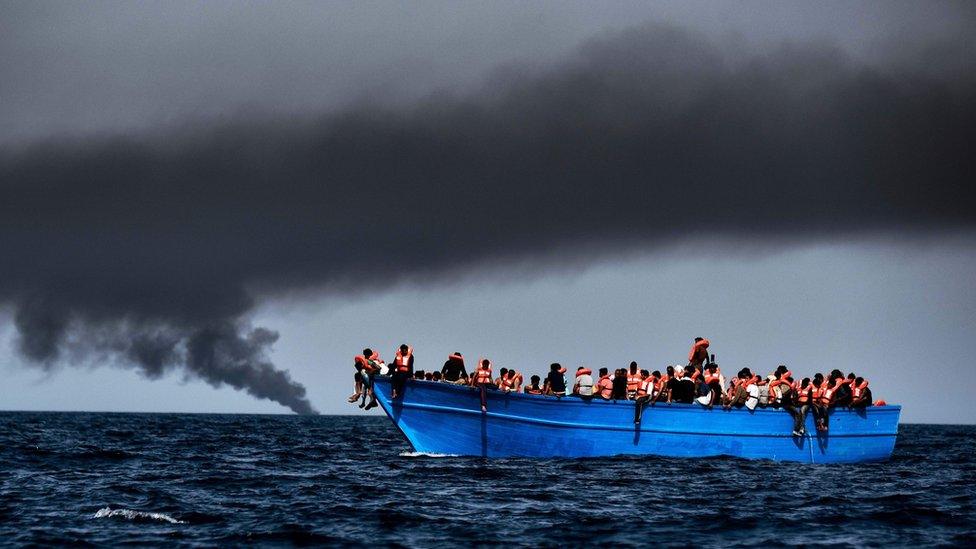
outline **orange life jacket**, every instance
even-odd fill
[[[861,384],[857,386],[852,385],[852,400],[855,400],[861,397],[865,388],[869,385],[867,380],[863,380]]]
[[[475,372],[473,377],[474,381],[474,385],[491,384],[492,382],[492,370],[489,362],[489,367],[486,369],[481,366],[481,361],[479,361],[479,367]]]
[[[609,399],[612,395],[612,382],[609,375],[605,375],[600,377],[598,384],[599,393],[602,398]]]
[[[539,395],[543,393],[541,388],[536,388],[530,385],[525,388],[524,392],[527,394]]]
[[[368,358],[361,354],[355,356],[355,362],[361,366],[367,373],[373,373],[381,369],[377,366],[373,365],[371,361],[379,361],[379,354],[374,351]]]
[[[808,385],[805,387],[798,387],[795,389],[797,397],[797,402],[802,405],[803,404],[807,404],[810,400],[812,389],[812,385]]]
[[[887,406],[886,401],[882,400],[878,400],[874,402],[874,406]]]
[[[626,377],[627,381],[627,392],[636,392],[640,385],[642,380],[641,376],[639,372],[635,373],[628,373]]]
[[[576,372],[576,376],[587,375],[592,375],[592,370],[588,368],[581,368]]]
[[[640,385],[637,391],[637,396],[646,396],[651,394],[656,387],[656,383],[657,381],[654,377],[649,375],[641,381]]]
[[[702,339],[702,340],[694,343],[689,353],[689,363],[704,362],[708,357],[707,350],[710,344],[707,339]]]
[[[704,375],[704,383],[709,386],[712,383],[720,383],[720,378],[721,374],[720,369],[717,368],[714,374],[710,372],[706,371]]]
[[[412,347],[408,347],[407,351],[404,355],[398,348],[394,361],[395,369],[398,372],[405,373],[409,371],[409,363],[412,356]]]
[[[661,378],[657,381],[656,388],[659,392],[664,390],[669,382],[670,378],[667,374],[663,374]]]

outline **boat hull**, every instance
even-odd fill
[[[380,405],[417,452],[489,457],[600,457],[620,455],[652,455],[672,457],[734,456],[743,458],[816,463],[845,463],[889,460],[894,447],[901,406],[879,406],[860,411],[833,410],[828,433],[816,433],[811,415],[807,419],[808,436],[792,437],[793,418],[783,410],[768,409],[723,411],[720,406],[710,410],[696,404],[659,404],[645,409],[640,425],[634,425],[634,402],[587,400],[576,397],[560,398],[489,391],[487,413],[482,413],[477,389],[444,383],[410,380],[402,398],[391,399],[389,378],[379,376],[374,384]]]

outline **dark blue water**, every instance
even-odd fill
[[[976,426],[903,426],[891,463],[850,465],[799,465],[720,458],[695,460],[636,458],[569,460],[493,460],[416,456],[386,418],[267,416],[49,413],[0,413],[0,544],[140,544],[206,546],[255,542],[268,545],[389,544],[416,546],[472,544],[577,545],[586,543],[751,546],[759,543],[869,545],[976,545]]]

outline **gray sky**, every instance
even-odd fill
[[[802,374],[836,367],[868,375],[878,397],[905,404],[905,421],[976,422],[969,377],[928,390],[918,377],[936,367],[968,369],[965,345],[976,335],[972,177],[974,10],[968,3],[535,3],[83,4],[2,2],[0,14],[0,197],[0,253],[9,259],[0,269],[1,409],[276,412],[287,407],[346,413],[351,355],[368,344],[388,355],[402,340],[415,344],[421,368],[439,365],[450,351],[485,355],[533,374],[553,360],[612,367],[635,359],[655,369],[682,358],[695,335],[708,336],[726,369],[749,365],[765,371],[784,361]],[[365,227],[350,213],[365,203],[377,216]],[[398,218],[398,203],[410,205],[406,221]],[[701,213],[684,210],[703,196]]]

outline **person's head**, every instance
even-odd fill
[[[406,354],[409,349],[408,345],[406,344],[400,344],[402,345],[398,348],[401,352],[401,354]]]
[[[599,375],[602,377],[608,375],[608,368],[604,367],[599,369]]]
[[[864,379],[861,377],[859,376],[854,379],[854,383],[855,385],[859,385],[863,383]]]
[[[500,369],[499,373],[500,377],[506,377],[507,372],[508,374],[508,369],[503,367],[503,368]]]
[[[675,373],[675,367],[671,365],[667,366],[666,371],[669,377],[674,377]]]
[[[715,373],[718,369],[718,365],[715,363],[709,363],[706,368],[711,373]]]
[[[695,337],[694,340],[696,344],[704,339],[701,337]]]
[[[780,374],[780,375],[788,371],[788,369],[786,365],[778,365],[775,371],[776,374]]]
[[[833,369],[830,375],[830,379],[840,378],[844,378],[844,374],[838,369]]]
[[[490,361],[487,359],[483,359],[481,365],[483,369],[489,369],[490,367]]]
[[[649,376],[650,374],[648,370],[644,369],[643,368],[640,372],[641,376],[645,378]]]
[[[678,379],[682,379],[684,377],[685,373],[685,368],[680,366],[675,368],[674,373],[674,377]]]
[[[858,378],[855,373],[852,372],[848,374],[847,378],[848,380],[852,380],[856,382]]]
[[[636,374],[638,370],[638,365],[636,361],[632,361],[629,366],[631,374]]]
[[[550,370],[554,372],[558,372],[561,368],[561,365],[558,363],[552,363],[550,366]]]
[[[809,386],[811,380],[807,377],[808,378],[803,378],[801,382],[801,387],[805,387]]]
[[[507,377],[510,379],[514,379],[516,374],[516,371],[513,369],[509,369],[507,373]]]
[[[463,357],[462,353],[458,352],[454,352],[454,355],[460,358],[464,358]]]
[[[685,366],[684,370],[684,374],[687,376],[691,376],[695,373],[696,369],[695,367],[691,366]]]
[[[425,373],[424,379],[429,381],[432,380],[433,380],[433,374],[429,372]]]
[[[540,380],[540,376],[536,375],[532,375],[530,379],[531,383],[533,386],[537,386],[539,384]]]
[[[433,380],[435,381],[439,381],[442,379],[442,375],[440,371],[437,371],[433,372]]]
[[[414,373],[414,378],[417,379],[424,379],[424,374],[426,373],[422,370],[416,370]]]
[[[362,353],[366,358],[368,358],[372,356],[373,352],[370,348],[365,348]]]

